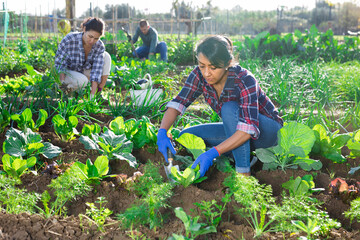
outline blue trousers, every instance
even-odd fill
[[[162,41],[158,43],[155,49],[155,54],[158,53],[160,53],[161,60],[165,62],[167,62],[167,47],[166,43]],[[143,45],[139,47],[135,50],[140,59],[144,58],[148,58],[150,47],[148,47]],[[133,53],[134,57],[136,56],[135,53]]]
[[[223,122],[215,123],[201,124],[184,129],[180,134],[186,133],[190,133],[202,138],[208,147],[216,146],[234,134],[236,130],[236,127],[239,121],[239,105],[235,102],[227,102],[223,104],[221,111],[221,117]],[[240,146],[232,150],[231,153],[235,160],[235,167],[237,172],[242,173],[246,173],[250,172],[250,152],[258,148],[267,148],[277,144],[277,132],[282,126],[276,121],[261,114],[259,114],[259,124],[260,136],[257,140],[250,139]]]

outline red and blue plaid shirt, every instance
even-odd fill
[[[167,107],[174,108],[182,114],[185,112],[186,108],[202,94],[204,95],[205,100],[220,117],[221,108],[223,103],[231,101],[238,102],[240,111],[239,117],[239,121],[236,129],[250,134],[253,139],[257,139],[260,133],[259,128],[259,122],[258,117],[260,113],[278,122],[282,125],[284,121],[279,117],[278,112],[274,105],[262,90],[254,76],[247,70],[237,65],[228,69],[228,77],[220,97],[218,97],[215,88],[207,82],[201,73],[201,72],[198,66],[191,72],[179,94],[171,101],[167,105]]]
[[[99,83],[101,82],[101,78],[104,61],[103,52],[104,54],[105,48],[103,43],[100,39],[94,44],[85,62],[85,53],[82,41],[83,32],[77,32],[75,33],[70,33],[65,36],[60,43],[57,50],[55,58],[55,67],[59,72],[67,70],[65,69],[76,71],[82,73],[86,69],[91,69],[90,77],[90,81],[95,81]]]

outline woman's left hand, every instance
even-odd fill
[[[214,158],[220,156],[218,150],[214,147],[209,150],[201,154],[194,162],[192,166],[193,170],[200,162],[200,177],[203,177],[209,168],[212,166]]]

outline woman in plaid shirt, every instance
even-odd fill
[[[103,34],[105,25],[102,19],[90,17],[90,18],[85,19],[81,26],[84,32],[75,32],[67,34],[60,43],[55,57],[55,67],[60,73],[60,81],[68,86],[67,87],[75,90],[86,86],[90,80],[91,84],[91,99],[97,93],[101,92],[105,85],[111,68],[111,56],[105,51],[105,47],[100,38]]]
[[[206,38],[198,44],[196,51],[198,66],[191,72],[179,94],[167,104],[167,109],[163,117],[158,134],[158,147],[167,161],[167,151],[168,147],[174,154],[176,153],[166,133],[179,115],[184,113],[187,107],[198,97],[203,94],[205,100],[222,119],[221,123],[202,124],[184,129],[181,133],[191,133],[202,138],[211,149],[200,155],[191,166],[195,168],[199,163],[201,176],[210,168],[215,158],[225,153],[231,152],[235,160],[235,167],[237,172],[250,177],[250,152],[258,148],[266,148],[275,145],[277,141],[277,131],[283,126],[283,121],[279,116],[275,106],[262,90],[252,73],[235,63],[232,51],[232,41],[226,37],[217,35]]]

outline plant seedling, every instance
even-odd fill
[[[107,201],[106,202],[105,197],[98,197],[98,201],[95,202],[95,203],[91,203],[87,202],[86,205],[91,209],[87,209],[86,211],[86,215],[90,217],[95,223],[98,227],[98,230],[102,232],[104,232],[104,225],[107,217],[109,217],[113,212],[107,208],[104,207]],[[98,209],[95,204],[96,203],[100,204]]]
[[[313,177],[310,175],[306,175],[301,178],[299,176],[295,179],[296,180],[292,179],[282,184],[282,187],[289,190],[290,194],[294,195],[292,196],[299,195],[309,194],[316,191],[321,191],[325,189],[321,188],[315,189],[315,184],[313,181]]]
[[[63,142],[67,142],[72,140],[75,139],[75,135],[79,134],[77,130],[76,129],[77,124],[78,126],[78,121],[77,117],[73,116],[69,116],[66,120],[65,118],[58,114],[53,117],[52,121],[54,124],[54,128],[55,132],[60,138]]]
[[[307,234],[307,238],[304,238],[310,240],[311,240],[312,235],[313,235],[321,228],[316,224],[318,223],[317,220],[314,220],[314,221],[310,218],[308,218],[308,221],[307,226],[303,221],[297,220],[293,220],[291,221],[293,225],[297,227],[299,230],[303,231]]]
[[[190,168],[192,167],[188,167],[183,171],[179,171],[176,167],[172,167],[171,170],[171,174],[169,177],[173,179],[176,183],[180,184],[185,188],[189,186],[190,184],[202,182],[204,180],[208,178],[206,177],[202,177],[200,178],[199,166],[198,166],[194,169]]]
[[[346,159],[341,153],[341,149],[348,141],[351,137],[347,134],[338,134],[339,130],[336,131],[328,134],[326,130],[322,125],[318,124],[313,127],[313,130],[315,134],[316,140],[312,149],[312,152],[315,153],[320,154],[336,163],[341,163],[346,161]]]
[[[40,126],[44,125],[45,122],[48,116],[48,114],[45,110],[41,109],[39,111],[39,116],[35,124],[32,118],[33,115],[31,109],[27,108],[20,114],[15,114],[11,115],[11,119],[18,123],[18,127],[19,129],[25,132],[26,128],[30,128],[33,131],[38,131]]]
[[[19,179],[29,168],[33,167],[36,163],[36,157],[31,157],[28,159],[23,159],[20,157],[15,157],[8,155],[10,154],[6,154],[2,157],[3,167],[4,171],[11,177]]]
[[[76,175],[79,176],[80,179],[85,180],[86,183],[91,184],[99,184],[101,179],[108,177],[112,177],[105,175],[108,173],[109,169],[109,161],[107,157],[105,156],[98,156],[93,165],[90,159],[87,159],[86,164],[84,164],[80,162],[75,162],[71,167],[71,172]],[[113,178],[116,175],[112,175]]]
[[[185,238],[176,234],[173,234],[172,238],[169,239],[187,239],[185,240],[195,239],[199,236],[202,235],[216,232],[216,228],[213,226],[208,226],[207,227],[205,223],[198,223],[200,216],[197,216],[193,218],[191,216],[187,215],[185,211],[180,207],[178,207],[174,209],[176,216],[183,221],[185,228],[186,234]]]

